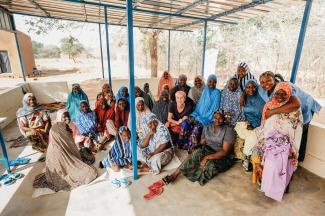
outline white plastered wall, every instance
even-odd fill
[[[308,140],[305,159],[302,165],[303,167],[317,175],[323,178],[325,178],[325,126],[321,124],[313,122],[312,122],[309,127],[308,136]]]

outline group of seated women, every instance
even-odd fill
[[[253,182],[258,184],[265,195],[274,199],[280,201],[290,181],[299,161],[304,159],[306,147],[308,127],[314,113],[318,113],[321,107],[311,96],[290,82],[285,82],[281,76],[268,71],[261,74],[258,83],[245,62],[238,64],[237,74],[230,78],[222,90],[216,89],[217,77],[213,74],[208,77],[205,83],[201,76],[195,77],[193,87],[188,86],[186,75],[180,75],[176,84],[169,73],[165,71],[159,81],[156,101],[147,82],[143,89],[135,87],[136,122],[137,152],[139,171],[157,174],[173,159],[176,149],[183,149],[188,152],[188,156],[174,173],[163,178],[164,184],[172,182],[181,174],[191,181],[198,182],[203,185],[219,173],[226,171],[234,164],[234,147],[239,139],[244,140],[244,145],[240,150],[243,155],[242,163],[245,170],[253,172]],[[68,95],[67,109],[59,111],[50,133],[51,121],[48,114],[38,103],[31,93],[24,95],[23,106],[17,113],[19,126],[23,134],[32,142],[35,149],[44,152],[50,139],[48,151],[55,152],[46,158],[48,168],[45,174],[46,183],[53,188],[74,188],[76,179],[82,183],[88,182],[95,178],[96,174],[90,165],[78,163],[59,167],[68,170],[81,169],[89,173],[82,176],[70,176],[55,187],[55,177],[62,171],[55,168],[56,163],[62,163],[66,160],[88,161],[77,156],[76,150],[86,148],[91,151],[104,149],[108,140],[116,138],[104,160],[100,162],[100,167],[110,169],[116,172],[123,168],[132,169],[130,120],[130,99],[127,87],[121,86],[115,96],[109,84],[104,84],[95,102],[95,109],[91,110],[87,96],[77,83],[72,85],[72,92]],[[63,154],[71,154],[70,158],[64,157],[60,162],[52,160],[61,150]],[[53,138],[61,134],[62,138]],[[72,149],[66,151],[57,148]]]

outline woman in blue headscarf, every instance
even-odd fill
[[[259,135],[259,131],[256,129],[261,125],[261,121],[262,113],[265,103],[265,102],[258,92],[258,85],[255,79],[250,80],[246,80],[245,85],[244,94],[245,92],[245,105],[243,109],[245,114],[246,122],[237,122],[235,129],[239,137],[245,141],[243,149],[244,157],[243,166],[246,171],[250,171],[252,167],[250,163],[250,155],[251,157],[253,147],[257,144]]]
[[[234,77],[227,82],[227,83],[223,90],[222,89],[221,100],[220,105],[222,110],[225,114],[226,122],[227,123],[233,126],[236,125],[237,122],[244,121],[245,117],[240,105],[240,101],[242,94],[242,92],[238,84],[238,79]]]
[[[116,97],[116,101],[117,101],[122,98],[126,100],[127,102],[131,102],[129,100],[129,95],[128,88],[124,86],[121,86],[118,91]]]
[[[83,90],[81,88],[79,84],[75,83],[76,84],[72,84],[72,91],[68,96],[66,107],[70,115],[71,121],[74,122],[76,121],[77,114],[79,111],[79,106],[80,102],[84,100],[88,102],[89,103],[88,97],[87,96]]]
[[[194,111],[190,116],[190,119],[182,122],[182,127],[181,136],[183,139],[182,145],[186,150],[190,151],[198,147],[200,142],[199,143],[202,132],[203,126],[207,126],[213,123],[213,115],[215,111],[219,109],[220,105],[221,91],[216,88],[217,80],[216,74],[210,74],[207,80],[207,84],[204,89],[202,93],[201,97]]]

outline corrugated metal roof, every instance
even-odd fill
[[[252,17],[295,4],[303,3],[303,0],[223,0],[134,0],[133,6],[134,10],[134,25],[141,27],[186,30],[190,30],[202,27],[204,20],[216,23],[237,23],[238,21]],[[126,0],[0,0],[0,5],[13,13],[19,14],[70,20],[100,23],[104,23],[104,5],[108,10],[108,16],[109,24],[118,25],[126,25]]]

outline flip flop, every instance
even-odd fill
[[[120,180],[119,179],[121,187],[126,188],[129,184],[130,186],[130,180],[129,182],[128,178],[125,178]]]
[[[21,173],[9,173],[8,176],[9,174],[9,178],[11,178],[15,180],[17,180],[23,178],[25,175]]]
[[[30,163],[28,162],[32,159],[28,158],[18,158],[14,160],[12,160],[9,162],[9,166],[15,166],[24,165],[28,163]]]
[[[163,180],[159,180],[155,182],[147,188],[150,190],[154,190],[152,189],[160,188],[164,186],[165,186],[165,184]]]
[[[150,190],[150,192],[148,194],[144,195],[144,199],[146,200],[150,200],[158,196],[163,192],[163,188],[156,188],[152,190]]]
[[[118,188],[121,187],[121,183],[118,179],[114,179],[111,181],[111,185],[112,184],[114,188]]]
[[[11,185],[17,182],[16,181],[14,178],[8,177],[8,178],[4,180],[3,184],[7,186]]]

